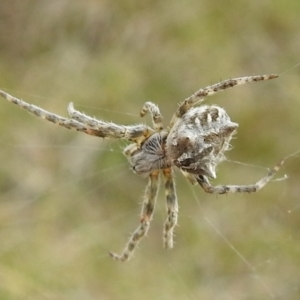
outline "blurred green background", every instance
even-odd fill
[[[137,225],[143,193],[147,180],[132,173],[122,153],[125,142],[99,139],[61,128],[32,116],[0,98],[0,146],[0,299],[225,299],[299,299],[300,295],[300,186],[300,158],[292,155],[276,177],[289,176],[286,180],[273,181],[257,194],[216,196],[207,194],[198,187],[193,187],[176,171],[178,195],[180,206],[179,225],[176,229],[176,247],[168,252],[162,248],[162,226],[166,216],[163,189],[159,195],[156,211],[148,236],[143,239],[133,259],[126,264],[109,259],[108,251],[122,251],[129,235]],[[145,101],[151,100],[159,105],[167,123],[179,102],[200,88],[227,78],[258,74],[279,73],[281,78],[269,82],[255,83],[227,91],[207,99],[207,103],[217,104],[225,108],[233,120],[241,124],[226,162],[219,165],[217,183],[248,184],[259,179],[280,159],[300,149],[299,130],[300,66],[293,68],[300,60],[300,4],[299,0],[247,1],[190,0],[186,1],[87,0],[83,1],[59,0],[0,0],[0,88],[16,96],[63,116],[67,116],[66,107],[71,100],[79,110],[104,120],[125,124],[140,123],[139,111]]]

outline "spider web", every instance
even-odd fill
[[[162,249],[162,227],[165,217],[164,193],[161,188],[154,217],[148,236],[142,240],[132,261],[127,264],[119,264],[109,259],[108,250],[120,251],[125,244],[130,231],[136,227],[146,180],[133,174],[122,154],[123,141],[105,141],[81,135],[65,145],[59,141],[55,143],[25,142],[15,143],[6,138],[0,140],[1,145],[18,163],[27,158],[29,162],[20,166],[26,168],[28,177],[13,177],[2,185],[2,216],[0,236],[3,243],[0,249],[2,272],[12,272],[22,286],[29,287],[27,293],[42,293],[45,284],[50,284],[54,294],[62,290],[94,299],[88,290],[101,290],[105,294],[113,295],[112,289],[104,288],[108,283],[112,285],[117,281],[138,292],[146,279],[149,284],[158,284],[165,292],[158,291],[157,296],[166,295],[166,299],[178,296],[185,299],[197,299],[201,296],[223,299],[242,299],[250,291],[259,298],[270,299],[299,295],[299,282],[297,276],[299,251],[300,247],[295,227],[300,205],[297,199],[296,176],[289,172],[290,165],[298,163],[300,151],[289,150],[284,168],[279,175],[259,193],[249,195],[241,194],[217,196],[207,195],[198,187],[190,186],[181,175],[176,173],[180,209],[179,214],[179,225],[176,230],[176,246],[171,252]],[[219,183],[237,183],[232,181],[238,179],[243,183],[253,183],[267,172],[267,167],[233,160],[234,155],[230,152],[230,158],[218,169]],[[55,156],[50,162],[59,161],[53,171],[47,172],[50,163],[42,163],[45,156]],[[107,110],[111,114],[126,114],[135,119],[138,115]],[[122,288],[116,287],[115,296],[122,292]],[[18,263],[3,263],[11,258]],[[39,280],[25,279],[30,277],[39,276]],[[157,283],[157,273],[160,277],[161,283]],[[55,280],[60,273],[62,278]]]

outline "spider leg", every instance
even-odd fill
[[[175,186],[172,176],[172,170],[173,169],[169,168],[168,169],[164,169],[163,172],[165,179],[165,190],[168,216],[166,221],[164,225],[164,231],[163,238],[164,246],[166,249],[173,248],[173,233],[174,229],[177,224],[178,214],[178,206],[177,197],[176,193]]]
[[[212,95],[220,91],[240,85],[245,84],[250,82],[254,82],[273,79],[279,77],[275,73],[270,75],[264,75],[250,76],[231,79],[226,80],[200,89],[192,95],[179,104],[179,106],[172,118],[170,125],[171,126],[176,122],[178,118],[180,118],[192,107],[200,102],[202,102],[205,97]]]
[[[200,174],[197,178],[199,185],[203,188],[205,192],[217,194],[236,193],[250,193],[255,192],[261,189],[272,179],[275,174],[280,168],[284,162],[284,160],[282,160],[271,169],[269,171],[266,176],[265,176],[260,180],[257,182],[253,184],[247,185],[228,185],[212,186],[207,177]]]
[[[134,251],[138,244],[140,240],[147,232],[149,228],[152,218],[156,200],[158,189],[159,171],[156,170],[150,174],[149,179],[144,198],[140,220],[140,224],[137,229],[133,233],[123,251],[120,255],[110,252],[110,256],[116,260],[125,261],[129,260],[132,256]]]
[[[162,114],[161,114],[159,109],[158,106],[151,102],[146,102],[143,107],[140,113],[140,116],[143,117],[149,112],[151,115],[153,123],[153,125],[156,131],[159,131],[163,129],[162,118],[163,120]]]
[[[106,138],[104,137],[113,138],[121,138],[130,140],[135,142],[139,142],[143,140],[150,135],[153,131],[152,129],[145,125],[122,126],[111,123],[107,123],[93,119],[89,117],[90,122],[84,122],[79,118],[75,118],[70,119],[54,114],[36,106],[28,103],[22,100],[12,96],[4,91],[0,90],[0,95],[9,101],[26,110],[30,113],[36,116],[49,121],[53,123],[69,129],[73,129],[91,135]],[[71,107],[69,107],[69,111],[76,112],[71,105]]]
[[[32,104],[30,104],[7,93],[1,90],[0,91],[0,95],[9,101],[24,109],[30,113],[40,118],[45,119],[55,124],[57,124],[64,127],[69,129],[73,129],[92,135],[97,135],[96,132],[87,126],[81,123],[71,119],[65,118],[47,111]]]
[[[74,109],[73,103],[70,103],[68,107],[68,112],[71,118],[81,123],[86,125],[97,133],[99,137],[115,138],[119,138],[128,140],[133,141],[138,143],[142,141],[153,133],[153,130],[144,124],[140,124],[127,126],[115,124],[111,122],[106,122],[96,119],[78,111]]]

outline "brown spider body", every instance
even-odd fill
[[[259,75],[226,80],[199,90],[181,103],[172,118],[168,128],[163,130],[162,116],[158,107],[151,102],[146,102],[141,112],[141,117],[150,112],[153,124],[153,129],[144,124],[132,125],[120,125],[99,120],[88,116],[74,109],[72,103],[68,107],[70,118],[65,118],[42,109],[12,96],[0,90],[0,95],[18,106],[39,117],[69,129],[74,129],[96,137],[123,139],[133,142],[125,148],[124,153],[135,173],[148,176],[148,182],[143,203],[139,225],[130,238],[125,248],[121,254],[110,253],[113,258],[117,260],[125,261],[130,259],[139,241],[148,231],[153,214],[159,185],[159,174],[163,173],[166,200],[167,216],[164,226],[163,240],[165,248],[173,248],[173,235],[174,229],[177,224],[178,206],[174,180],[172,174],[172,168],[175,166],[179,168],[187,179],[193,184],[198,184],[208,193],[223,194],[227,193],[256,192],[265,186],[279,169],[282,164],[283,160],[276,165],[260,180],[253,184],[247,185],[222,185],[214,186],[210,183],[209,178],[216,178],[216,166],[225,159],[224,152],[230,149],[230,141],[238,126],[239,125],[231,121],[225,110],[217,106],[204,106],[194,107],[206,97],[229,88],[246,83],[272,79],[278,77],[277,75]]]
[[[212,178],[216,178],[216,174],[215,169],[218,163],[225,159],[224,152],[230,149],[230,141],[239,124],[231,122],[231,121],[225,110],[217,106],[200,106],[189,110],[186,114],[173,125],[170,132],[163,130],[154,133],[144,140],[140,146],[136,148],[136,144],[132,144],[126,147],[124,151],[134,172],[140,175],[149,175],[152,171],[165,169],[175,165],[182,170],[193,174],[204,175]]]

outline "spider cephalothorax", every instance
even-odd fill
[[[164,248],[173,248],[173,231],[177,224],[178,206],[175,186],[172,175],[172,167],[177,166],[192,184],[199,184],[206,192],[220,194],[242,192],[255,192],[265,186],[279,169],[283,162],[282,160],[270,170],[267,175],[257,182],[249,185],[224,185],[214,186],[210,184],[209,178],[216,178],[216,165],[225,159],[224,152],[230,148],[229,142],[239,125],[231,121],[225,110],[215,105],[209,106],[204,105],[195,108],[205,97],[234,86],[252,82],[272,79],[278,77],[277,75],[261,75],[244,77],[226,80],[199,90],[194,94],[180,103],[167,129],[163,129],[162,116],[158,107],[151,102],[146,102],[141,112],[141,117],[149,112],[153,122],[153,129],[143,124],[127,126],[101,121],[86,115],[74,109],[72,103],[68,107],[70,119],[59,116],[16,98],[0,90],[0,94],[8,100],[37,116],[69,129],[74,129],[90,135],[106,138],[117,138],[134,142],[125,148],[124,152],[134,172],[141,175],[147,175],[149,179],[144,198],[140,220],[140,224],[130,238],[125,248],[121,254],[110,253],[113,258],[124,261],[130,259],[139,241],[148,231],[153,214],[159,183],[159,172],[163,174],[165,183],[167,214],[167,218],[164,225]]]
[[[171,166],[171,162],[168,158],[166,152],[166,140],[169,132],[162,130],[154,133],[144,140],[141,145],[131,144],[124,149],[124,153],[127,157],[130,164],[134,172],[140,175],[148,175],[155,170],[168,168]]]

